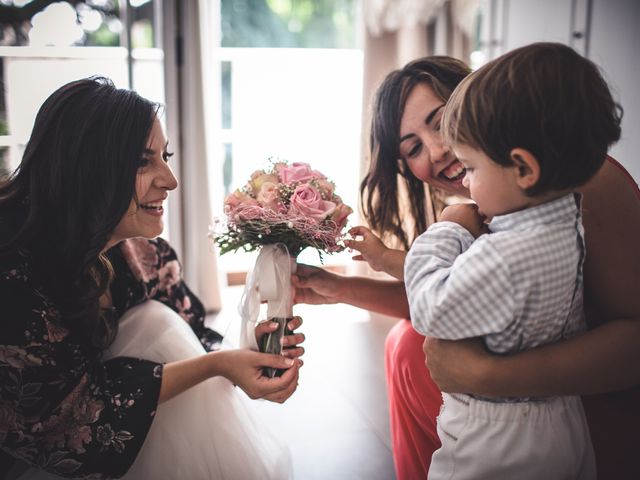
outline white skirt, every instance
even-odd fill
[[[217,377],[205,381],[160,405],[143,446],[131,468],[123,478],[130,480],[152,479],[157,480],[187,479],[192,480],[241,480],[264,479],[280,480],[292,478],[292,465],[288,449],[280,442],[255,418],[241,397],[242,393],[225,378]],[[170,308],[157,301],[148,301],[129,310],[121,318],[117,337],[104,359],[120,356],[136,357],[159,362],[168,362],[190,358],[205,354],[203,347],[186,322]],[[60,478],[35,469],[31,469],[19,478],[44,480]]]

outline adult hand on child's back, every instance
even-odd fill
[[[425,363],[433,380],[442,392],[453,393],[469,393],[469,387],[473,385],[472,392],[477,393],[483,390],[486,380],[485,372],[490,372],[491,368],[487,369],[486,364],[492,358],[485,348],[483,342],[480,338],[475,338],[452,341],[426,337],[423,346],[425,357]]]
[[[441,221],[450,221],[458,224],[469,231],[475,239],[481,235],[489,232],[488,226],[485,224],[486,217],[479,212],[477,205],[470,203],[464,203],[447,206],[442,212],[439,219]]]
[[[343,241],[347,247],[357,250],[360,254],[354,256],[352,260],[361,261],[366,261],[374,271],[384,271],[384,265],[383,259],[385,252],[389,250],[381,241],[380,239],[367,228],[363,226],[357,226],[350,229],[348,233],[353,237],[362,237],[361,240],[352,239]]]

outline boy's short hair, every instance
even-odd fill
[[[496,163],[505,166],[513,165],[510,155],[511,150],[518,147],[530,151],[539,162],[541,172],[539,181],[525,193],[531,195],[581,186],[598,171],[604,161],[609,147],[619,139],[622,107],[614,101],[607,85],[596,65],[567,46],[555,43],[535,43],[509,52],[488,63],[463,80],[453,93],[445,109],[443,120],[444,142],[450,145],[463,144],[481,150]]]

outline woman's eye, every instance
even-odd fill
[[[165,162],[168,162],[169,160],[174,154],[173,152],[166,152],[166,151],[162,153],[162,157]]]
[[[139,168],[143,168],[147,166],[151,163],[151,159],[145,156],[144,155],[141,159],[139,164]]]
[[[417,143],[412,146],[408,152],[407,156],[409,157],[413,157],[417,155],[420,152],[421,148],[421,143]]]

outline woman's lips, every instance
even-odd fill
[[[462,177],[465,173],[465,169],[461,162],[456,160],[449,166],[443,170],[443,171],[439,174],[448,180],[453,181],[457,180]]]

